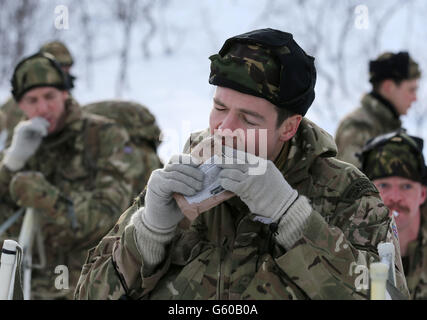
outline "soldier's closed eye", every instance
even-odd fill
[[[218,111],[226,111],[227,109],[223,107],[215,105],[215,107],[214,108]]]
[[[248,119],[246,116],[244,116],[242,117],[244,122],[250,125],[255,126],[258,124],[249,120]]]

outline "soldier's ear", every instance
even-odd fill
[[[285,142],[291,139],[296,133],[299,127],[302,117],[301,115],[293,115],[285,120],[282,124],[279,129],[279,134],[280,132],[279,139],[284,142]]]
[[[382,93],[387,96],[391,94],[397,86],[395,82],[394,81],[390,79],[387,79],[383,81],[380,86],[380,93]]]
[[[423,185],[421,187],[421,200],[422,200],[421,204],[422,204],[426,201],[427,195],[427,187]]]
[[[67,91],[60,91],[62,92],[62,96],[64,100],[68,99],[69,95],[69,92]]]

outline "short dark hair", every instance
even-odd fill
[[[384,81],[389,80],[393,81],[398,87],[404,79],[395,79],[389,78],[391,79],[383,79],[378,81],[372,82],[372,85],[373,91],[379,93],[379,90],[381,85]]]
[[[276,106],[275,105],[276,112],[277,110],[277,115],[276,128],[279,128],[285,120],[292,116],[298,114],[285,108],[279,108]]]

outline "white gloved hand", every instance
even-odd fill
[[[45,119],[41,117],[37,117],[21,122],[15,127],[10,147],[6,150],[3,162],[9,170],[16,171],[22,168],[30,157],[36,152],[42,140],[48,133],[49,122]]]
[[[265,217],[268,221],[266,223],[276,222],[282,216],[298,197],[298,192],[289,185],[281,173],[271,160],[262,160],[267,162],[265,173],[260,175],[251,175],[249,170],[250,164],[218,164],[223,169],[219,174],[221,186],[225,189],[235,193],[248,206],[252,213]]]
[[[162,234],[172,232],[184,217],[175,200],[172,195],[178,193],[188,196],[192,196],[202,189],[204,175],[202,171],[196,168],[199,164],[196,159],[187,154],[174,155],[164,169],[156,169],[151,175],[147,185],[147,192],[145,198],[145,208],[142,214],[142,220],[147,227],[153,231]]]

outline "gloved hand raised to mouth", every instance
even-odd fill
[[[255,174],[250,170],[253,166],[257,157],[248,153],[246,155],[250,162],[244,163],[234,161],[234,164],[218,164],[222,169],[219,175],[220,179],[220,183],[223,188],[236,194],[248,207],[253,214],[257,215],[256,220],[266,224],[274,223],[278,223],[278,231],[276,235],[276,240],[288,250],[301,238],[305,226],[312,211],[312,208],[307,198],[299,195],[297,191],[289,185],[283,175],[270,160],[259,159],[258,163],[262,163],[266,164],[262,174]]]
[[[276,167],[273,162],[269,160],[264,160],[268,162],[264,173],[255,175],[250,173],[249,168],[254,165],[248,164],[218,164],[223,169],[220,173],[220,183],[223,188],[232,192],[239,196],[244,203],[248,206],[252,213],[271,219],[271,222],[276,222],[286,211],[298,197],[298,192],[289,185],[281,173]]]
[[[142,216],[142,220],[149,229],[158,233],[168,233],[174,230],[178,224],[184,217],[173,196],[174,193],[179,193],[188,196],[192,196],[202,189],[204,174],[197,168],[199,161],[195,158],[187,154],[180,154],[172,157],[167,165],[162,169],[158,169],[153,172],[147,184],[147,190],[145,198],[145,207]]]
[[[49,122],[45,119],[41,117],[37,117],[21,122],[15,127],[10,147],[6,150],[3,162],[9,170],[16,171],[24,167],[25,164],[31,156],[33,156],[39,147],[42,140],[48,133]]]

